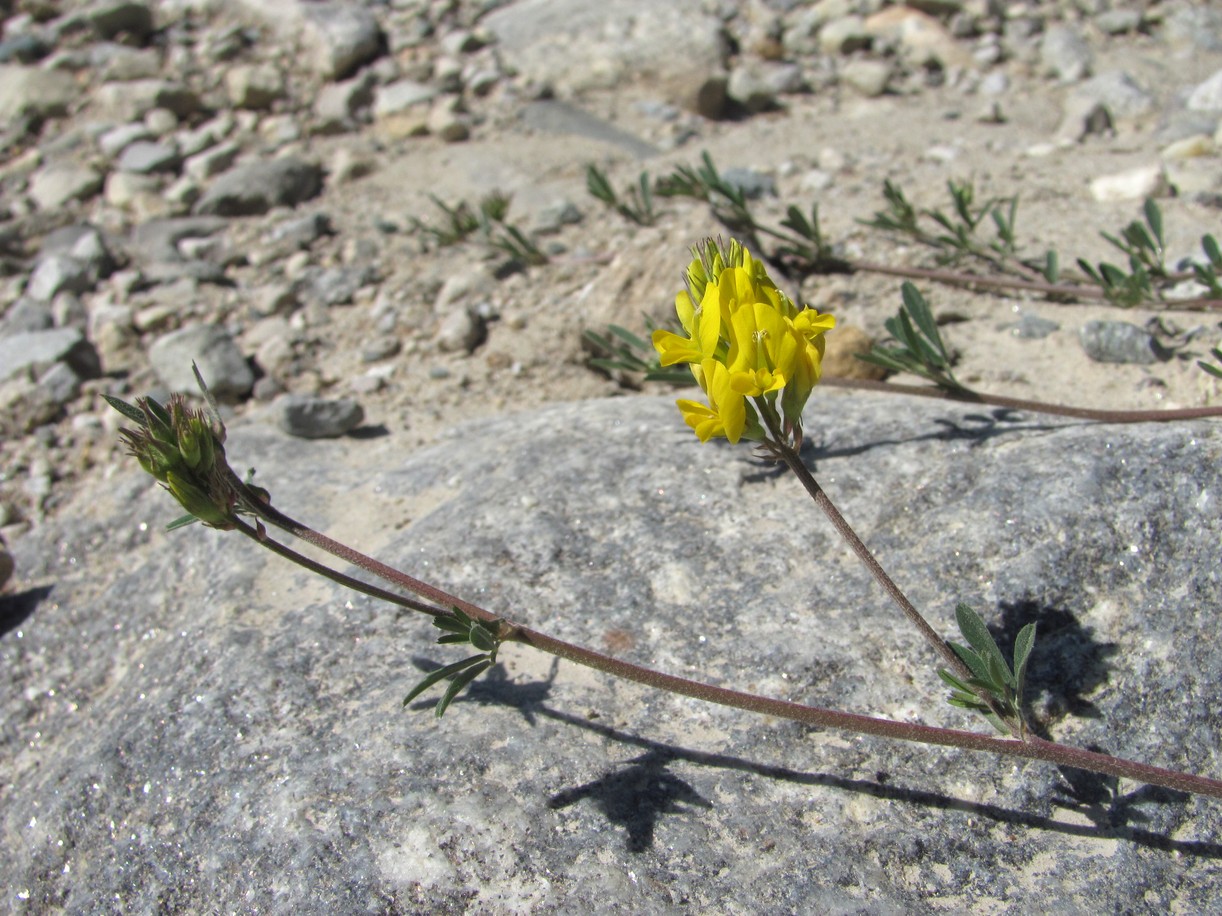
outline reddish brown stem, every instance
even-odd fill
[[[825,376],[820,383],[824,386],[902,394],[974,404],[982,404],[1108,423],[1168,422],[1215,417],[1222,417],[1222,407],[1205,407],[1159,410],[1109,410],[1058,405],[1044,402],[987,394],[970,390],[952,391],[931,387],[907,385],[873,380],[830,377]]]
[[[885,275],[928,280],[952,285],[994,289],[1010,289],[1034,292],[1042,295],[1076,299],[1102,300],[1106,296],[1100,287],[1081,284],[1056,284],[1043,281],[996,276],[991,277],[946,270],[886,265],[881,263],[861,261],[851,261],[847,264],[854,271],[877,273]],[[1164,301],[1148,303],[1148,307],[1189,311],[1209,311],[1222,309],[1222,301],[1208,298],[1198,298],[1171,302]],[[1170,275],[1167,279],[1189,279],[1191,275]]]
[[[1031,737],[1023,741],[859,715],[745,693],[660,672],[557,639],[515,623],[506,635],[510,639],[597,670],[651,687],[725,706],[797,721],[816,727],[837,728],[881,737],[997,753],[1084,769],[1222,799],[1222,781],[1152,766]],[[265,504],[257,501],[258,513],[265,521],[373,574],[447,608],[456,607],[475,618],[489,623],[500,619],[496,615],[348,547],[304,525]],[[434,615],[440,610],[365,584],[323,566],[271,540],[240,521],[237,529],[263,546],[314,571],[323,571],[334,581],[409,608]]]

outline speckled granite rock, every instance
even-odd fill
[[[3,907],[21,912],[577,912],[1160,912],[1207,912],[1222,892],[1222,804],[1022,763],[823,732],[656,693],[510,647],[503,665],[440,720],[398,706],[422,666],[458,657],[434,645],[428,623],[339,589],[220,532],[160,530],[177,512],[162,492],[125,468],[64,527],[46,527],[12,545],[19,569],[42,588],[4,599],[1,656]],[[229,453],[237,469],[253,464],[283,509],[486,606],[637,661],[765,693],[876,714],[963,725],[967,720],[943,704],[933,661],[790,478],[752,460],[749,449],[698,445],[666,398],[575,403],[474,425],[407,459],[385,438],[302,442],[260,425],[231,429]],[[1009,638],[1030,619],[1042,627],[1030,675],[1034,711],[1052,736],[1165,765],[1222,774],[1222,643],[1215,638],[1222,534],[1222,426],[1093,426],[934,402],[830,393],[815,398],[809,458],[826,487],[911,597],[948,633],[955,600],[970,601]]]

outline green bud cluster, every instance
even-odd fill
[[[162,484],[193,517],[212,527],[230,530],[241,497],[234,490],[224,452],[224,427],[202,411],[190,407],[183,396],[173,395],[165,407],[152,398],[138,398],[134,406],[115,398],[105,397],[109,404],[140,425],[138,429],[121,428],[120,433],[131,454],[136,457],[142,468]]]

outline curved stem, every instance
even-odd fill
[[[552,637],[528,627],[511,624],[505,638],[626,680],[715,704],[795,721],[815,727],[835,728],[882,737],[994,753],[1069,766],[1222,799],[1222,780],[1179,772],[1031,737],[1024,741],[860,715],[766,697],[704,683],[643,667]],[[382,563],[317,532],[263,503],[259,513],[266,521],[384,579],[448,607],[459,607],[471,616],[488,622],[499,621],[496,615]],[[435,616],[442,610],[358,581],[305,557],[238,521],[235,527],[257,543],[336,582],[390,602]]]
[[[350,589],[399,606],[436,617],[448,614],[448,609],[434,606],[367,583],[333,569],[298,552],[270,538],[235,517],[231,522],[235,530],[276,554],[310,571]]]
[[[896,605],[952,670],[963,680],[970,680],[975,676],[930,625],[884,569],[803,463],[796,449],[788,445],[780,427],[775,411],[765,398],[755,398],[757,407],[773,438],[763,443],[775,456],[782,460],[803,485],[818,507],[828,518],[839,535],[843,538]]]
[[[798,456],[792,449],[782,446],[778,452],[791,471],[797,477],[819,508],[828,518],[839,535],[843,538],[896,605],[952,670],[966,681],[974,677],[945,641],[931,626],[879,563]]]
[[[975,404],[983,404],[1108,423],[1166,422],[1215,417],[1222,417],[1222,406],[1160,410],[1111,410],[1066,406],[1037,401],[981,393],[968,389],[953,391],[937,388],[899,384],[865,379],[854,379],[826,376],[820,381],[822,386],[903,394]]]
[[[886,265],[881,263],[864,261],[848,261],[850,270],[916,279],[923,279],[952,285],[1030,291],[1046,296],[1099,300],[1107,298],[1100,287],[1081,284],[1057,284],[1034,280],[1026,280],[1001,276],[990,277],[945,270]],[[1160,301],[1145,303],[1146,307],[1190,311],[1212,311],[1222,309],[1222,299],[1197,298],[1172,302]],[[1189,279],[1191,275],[1171,275],[1167,279]]]

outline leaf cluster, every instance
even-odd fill
[[[956,265],[969,258],[977,259],[990,268],[1005,273],[1028,275],[1030,268],[1015,267],[1018,255],[1015,230],[1018,204],[1018,196],[991,198],[976,204],[974,185],[970,182],[947,181],[951,206],[949,212],[942,209],[918,209],[909,201],[900,187],[886,179],[883,190],[886,209],[877,211],[870,220],[858,220],[862,224],[881,231],[904,235],[938,251],[937,262],[943,265]],[[976,231],[987,221],[993,225],[995,237],[983,242]],[[920,222],[922,217],[932,220],[937,228],[931,231]]]
[[[496,663],[497,653],[502,641],[498,633],[500,621],[486,622],[474,619],[457,607],[453,607],[451,613],[434,617],[432,625],[446,632],[436,640],[438,644],[470,644],[479,651],[474,655],[431,672],[409,692],[403,701],[404,706],[437,683],[447,679],[449,683],[434,709],[435,716],[442,717],[450,704],[464,688]]]
[[[1209,363],[1204,360],[1198,360],[1198,365],[1209,374],[1217,378],[1222,379],[1222,347],[1216,347],[1211,349],[1211,354],[1217,365]]]
[[[1145,224],[1134,220],[1121,230],[1119,236],[1106,232],[1100,233],[1103,238],[1127,256],[1129,268],[1128,272],[1109,262],[1099,262],[1096,266],[1081,258],[1077,260],[1078,267],[1102,290],[1105,298],[1115,306],[1127,308],[1158,299],[1154,281],[1166,279],[1168,275],[1165,264],[1165,245],[1161,210],[1153,199],[1147,199],[1143,207]]]
[[[653,205],[653,188],[647,171],[641,172],[635,185],[630,185],[624,193],[623,200],[617,193],[605,174],[594,165],[588,165],[587,170],[587,189],[591,195],[613,209],[627,219],[641,226],[652,226],[658,217]]]
[[[924,377],[942,389],[950,391],[966,390],[955,378],[951,369],[951,358],[927,301],[912,283],[905,281],[901,288],[903,304],[897,314],[884,323],[892,341],[887,344],[875,344],[868,353],[858,354],[857,358],[865,362],[880,366],[893,372],[907,372]]]
[[[537,266],[547,263],[547,256],[525,233],[506,219],[512,198],[499,192],[494,192],[482,198],[475,207],[463,200],[452,207],[434,195],[429,197],[442,213],[442,218],[438,224],[432,225],[414,217],[411,221],[413,230],[421,233],[439,247],[446,247],[460,243],[474,236],[479,236],[487,246],[505,254],[514,261],[529,266]]]
[[[659,178],[655,186],[655,193],[663,197],[689,197],[707,202],[711,208],[715,217],[733,232],[752,238],[761,227],[753,216],[743,188],[726,180],[718,170],[708,152],[704,150],[701,157],[701,163],[698,167],[680,166],[670,175]]]
[[[1206,288],[1211,299],[1222,299],[1222,256],[1213,236],[1203,236],[1204,262],[1192,264],[1190,274],[1168,271],[1161,211],[1152,199],[1143,206],[1144,221],[1134,221],[1117,232],[1100,234],[1127,256],[1128,270],[1106,261],[1094,265],[1082,258],[1076,259],[1078,270],[1063,280],[1060,254],[1052,248],[1037,256],[1020,254],[1017,231],[1018,195],[993,197],[978,202],[972,182],[948,180],[949,206],[918,209],[898,184],[886,179],[882,188],[885,207],[859,223],[879,231],[905,236],[933,250],[936,264],[954,271],[937,278],[950,283],[988,282],[998,288],[1017,283],[1026,289],[1042,290],[1046,296],[1060,299],[1099,294],[1117,307],[1165,303],[1162,292],[1171,283],[1192,277]],[[794,262],[799,272],[830,273],[883,269],[878,265],[844,259],[835,254],[836,245],[821,232],[817,204],[808,213],[791,204],[777,227],[757,220],[742,189],[721,174],[706,150],[697,166],[682,166],[650,183],[648,172],[641,173],[635,186],[618,195],[603,172],[590,165],[586,184],[592,195],[631,221],[648,226],[657,220],[654,197],[689,197],[708,203],[717,219],[756,248],[764,235],[776,240],[776,250],[759,253],[779,263],[782,259]]]
[[[693,378],[690,370],[681,366],[662,367],[657,352],[649,342],[621,326],[611,324],[604,335],[590,329],[584,332],[583,338],[589,348],[599,355],[589,359],[589,365],[609,373],[619,371],[641,374],[645,381],[657,381],[680,385],[692,384]],[[648,333],[652,334],[658,327],[646,315],[645,322]]]
[[[951,705],[978,712],[1000,732],[1014,734],[1019,737],[1026,733],[1022,713],[1023,691],[1028,662],[1034,645],[1036,630],[1035,623],[1024,625],[1016,639],[1011,668],[981,617],[968,605],[961,603],[956,607],[956,619],[960,630],[968,645],[950,642],[950,647],[971,673],[971,677],[964,679],[944,669],[938,669],[938,675],[952,689],[948,701]]]
[[[1222,271],[1222,252],[1216,239],[1210,233],[1201,237],[1201,246],[1206,258],[1206,263],[1193,262],[1191,266],[1195,279],[1209,290],[1209,295],[1216,298],[1222,298],[1222,283],[1219,278],[1219,271]]]

